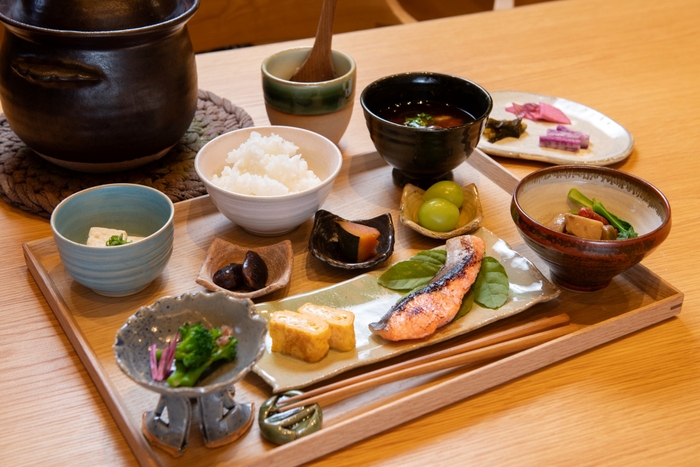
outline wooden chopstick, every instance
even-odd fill
[[[569,315],[561,314],[555,316],[534,321],[488,335],[478,339],[434,353],[382,368],[288,398],[278,403],[279,412],[314,403],[328,404],[365,391],[382,384],[462,365],[471,364],[524,350],[577,330],[578,326],[569,324]]]
[[[474,340],[440,351],[431,353],[427,355],[385,367],[315,389],[285,399],[283,404],[290,404],[302,399],[306,399],[369,379],[374,378],[420,364],[426,363],[469,351],[543,331],[549,329],[569,324],[571,318],[566,314],[560,314],[555,316],[543,318],[530,322],[525,323],[503,330],[495,332]]]

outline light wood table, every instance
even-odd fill
[[[697,58],[700,41],[700,4],[695,0],[563,0],[533,6],[339,35],[334,38],[334,46],[352,55],[358,63],[358,91],[378,77],[411,69],[445,72],[468,77],[490,90],[512,89],[564,97],[599,110],[627,128],[636,137],[632,156],[615,166],[651,181],[667,195],[673,207],[673,232],[643,264],[686,294],[680,316],[491,390],[315,461],[313,465],[355,466],[360,465],[696,465],[700,456],[700,258],[695,240],[700,226],[697,191],[700,162],[697,152],[700,63]],[[0,294],[0,464],[5,465],[133,465],[137,462],[25,264],[21,244],[50,236],[49,222],[1,203]],[[249,112],[257,124],[266,124],[258,67],[265,56],[285,46],[312,42],[308,40],[199,55],[199,87],[229,99]],[[349,129],[340,144],[347,161],[373,150],[358,103]],[[544,164],[497,159],[520,177]],[[516,245],[521,242],[512,230],[497,232]],[[501,220],[506,213],[491,214]]]

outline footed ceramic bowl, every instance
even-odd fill
[[[478,143],[493,104],[491,97],[485,89],[472,81],[456,76],[430,72],[408,72],[384,77],[369,84],[362,92],[360,99],[370,136],[378,153],[389,165],[393,166],[392,176],[395,183],[400,186],[410,183],[424,189],[439,181],[453,178],[452,171],[466,160]],[[419,102],[437,104],[447,104],[470,114],[473,120],[451,128],[419,128],[393,122],[385,118],[386,112],[412,102]]]
[[[280,51],[266,58],[261,65],[263,92],[266,110],[270,123],[274,125],[291,126],[302,128],[321,134],[337,144],[347,128],[353,111],[356,82],[356,67],[353,58],[339,50],[332,50],[332,59],[337,78],[328,81],[312,82],[298,82],[289,80],[304,62],[311,51],[311,47],[298,47]]]
[[[233,442],[246,434],[254,421],[254,403],[236,403],[234,384],[243,378],[252,368],[264,352],[267,323],[255,313],[251,300],[235,298],[223,292],[193,292],[174,297],[166,296],[147,306],[143,306],[136,311],[117,332],[113,348],[118,366],[127,376],[140,385],[161,394],[155,409],[142,413],[142,432],[150,443],[163,449],[178,458],[187,447],[195,409],[198,413],[198,423],[206,447],[215,448]],[[152,379],[149,347],[153,345],[162,350],[171,342],[179,328],[186,323],[194,324],[201,323],[207,330],[225,325],[231,327],[236,341],[236,357],[230,362],[216,362],[204,372],[192,387],[170,387],[166,381],[157,382]],[[197,399],[194,409],[190,399]]]
[[[319,210],[315,216],[314,225],[308,242],[309,250],[313,256],[333,266],[344,269],[367,269],[386,261],[393,254],[395,239],[393,220],[389,213],[370,219],[354,220],[348,220],[324,210]],[[376,228],[380,233],[379,244],[375,255],[364,262],[350,262],[344,257],[338,244],[337,221],[348,221]]]
[[[267,331],[267,323],[255,313],[253,304],[250,300],[235,298],[223,292],[191,292],[176,297],[168,296],[159,299],[153,304],[140,307],[117,332],[113,346],[117,363],[121,370],[138,384],[159,393],[184,397],[196,397],[230,387],[245,376],[261,356],[264,350],[264,341]],[[199,322],[208,329],[225,325],[233,327],[233,335],[237,340],[237,356],[233,361],[220,364],[198,381],[197,386],[172,388],[165,382],[156,382],[152,380],[150,369],[149,347],[155,343],[158,349],[164,349],[174,336],[179,327],[188,322],[193,325]]]
[[[163,272],[172,254],[174,233],[174,205],[164,193],[149,187],[133,184],[108,184],[87,189],[74,194],[63,200],[52,212],[50,223],[61,260],[68,274],[77,282],[101,295],[117,297],[131,295],[144,289]],[[145,237],[141,240],[123,245],[104,247],[88,246],[86,242],[91,227],[101,227],[127,231],[128,236]]]
[[[577,291],[595,291],[606,287],[614,277],[640,262],[665,240],[671,230],[671,208],[667,199],[660,191],[648,182],[630,174],[610,168],[582,166],[555,166],[535,171],[522,179],[515,189],[511,204],[511,216],[525,243],[541,257],[550,269],[552,281],[562,287]],[[570,188],[576,188],[588,198],[600,201],[608,211],[630,223],[638,234],[636,238],[621,240],[589,240],[554,231],[545,226],[556,214],[569,211],[578,207],[566,199]]]
[[[279,126],[264,126],[235,130],[217,137],[205,145],[196,156],[194,164],[196,172],[204,184],[213,202],[222,214],[245,230],[253,234],[263,236],[275,236],[290,232],[312,217],[326,199],[342,166],[342,155],[336,145],[321,135],[299,128]],[[213,183],[214,176],[221,174],[229,152],[235,149],[248,140],[252,132],[257,132],[264,136],[269,136],[274,133],[298,146],[298,151],[307,162],[309,167],[322,181],[319,185],[299,192],[275,196],[259,196],[242,194],[224,189]]]
[[[463,204],[460,210],[460,216],[457,225],[453,230],[446,232],[439,232],[428,229],[420,225],[418,219],[418,212],[424,201],[424,196],[425,190],[410,184],[406,184],[403,189],[400,208],[400,222],[414,230],[428,237],[445,240],[457,236],[467,234],[477,229],[480,225],[483,219],[483,213],[477,188],[475,184],[471,184],[462,187],[464,198]]]

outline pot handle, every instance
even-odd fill
[[[101,69],[80,63],[54,59],[46,60],[39,57],[20,57],[14,58],[11,62],[11,68],[17,75],[31,83],[46,87],[66,87],[89,86],[95,85],[103,80],[104,74]]]

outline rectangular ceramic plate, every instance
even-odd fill
[[[269,334],[266,341],[266,351],[253,370],[271,385],[275,393],[302,388],[337,375],[354,368],[374,363],[464,334],[496,321],[519,313],[536,304],[554,299],[560,294],[559,290],[540,273],[532,263],[510,248],[507,244],[485,228],[480,228],[473,234],[483,239],[486,246],[486,255],[498,259],[505,268],[510,282],[509,298],[503,306],[495,310],[484,308],[475,303],[467,315],[441,328],[429,338],[397,342],[390,342],[370,333],[368,325],[379,320],[402,295],[377,284],[377,274],[364,274],[344,282],[312,292],[256,305],[257,312],[268,320],[272,312],[282,310],[295,310],[307,302],[339,308],[353,312],[355,316],[356,347],[354,351],[342,352],[331,349],[326,357],[317,363],[309,363],[281,353],[271,351],[271,339]]]

